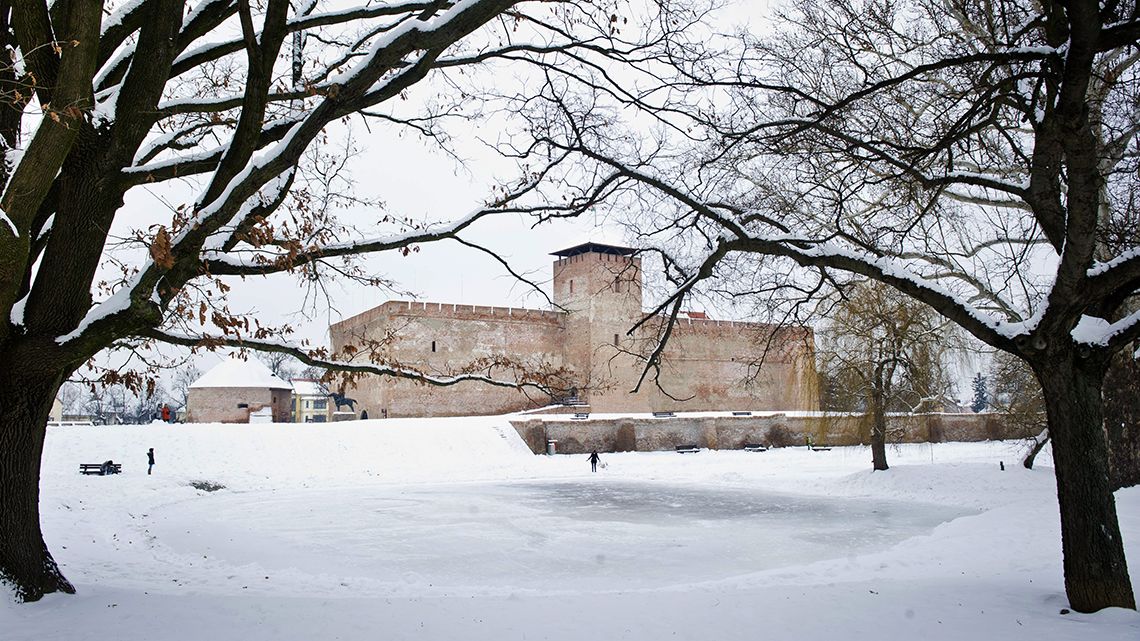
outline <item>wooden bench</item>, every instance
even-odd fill
[[[655,418],[661,418],[676,417],[675,413],[670,411],[666,411],[662,412],[653,412],[652,415]]]
[[[105,475],[105,464],[101,463],[96,464],[79,464],[81,474],[88,475]],[[122,465],[117,463],[106,465],[106,473],[113,474],[121,473],[121,469]]]
[[[832,448],[829,446],[816,446],[809,443],[808,448],[811,451],[830,451]]]
[[[699,452],[700,448],[696,445],[676,445],[675,449],[677,453],[695,453]]]
[[[751,416],[753,412],[749,411],[733,411],[731,416]]]
[[[745,451],[754,452],[763,452],[768,450],[767,446],[760,444],[745,444],[743,448]]]
[[[584,420],[589,418],[589,413],[574,413],[571,418],[571,420]]]

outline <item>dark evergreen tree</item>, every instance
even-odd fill
[[[983,411],[989,406],[989,401],[987,387],[988,382],[987,377],[980,373],[977,373],[972,382],[972,386],[974,393],[971,409],[976,413]]]

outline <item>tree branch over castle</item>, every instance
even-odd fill
[[[490,216],[533,210],[559,198],[557,188],[540,189],[545,174],[564,159],[526,153],[518,157],[519,173],[457,218],[433,222],[381,210],[378,201],[357,195],[346,168],[359,147],[347,133],[349,122],[419,136],[453,156],[451,121],[469,126],[498,113],[518,129],[509,133],[519,142],[542,124],[523,116],[533,75],[593,91],[633,97],[619,82],[654,81],[645,68],[667,60],[666,48],[694,17],[684,8],[630,20],[607,3],[492,0],[368,3],[334,9],[310,2],[227,0],[147,0],[117,3],[0,1],[0,42],[12,62],[0,68],[0,149],[6,161],[0,165],[0,390],[0,582],[13,586],[17,599],[35,600],[50,592],[73,592],[43,542],[36,506],[46,411],[61,384],[100,351],[117,344],[135,348],[150,342],[283,350],[326,367],[344,366],[334,355],[288,345],[289,327],[267,327],[229,308],[231,279],[285,273],[318,292],[326,278],[347,278],[379,287],[393,285],[356,258],[365,254],[413,252],[418,244],[459,238],[469,227]],[[140,192],[183,194],[163,208],[131,212],[123,205]],[[419,377],[428,384],[483,376],[489,384],[532,385],[539,380],[488,378],[489,363],[451,377]],[[398,363],[368,366],[396,376],[418,376]],[[491,73],[518,83],[487,83]]]
[[[1114,354],[1132,352],[1140,333],[1140,265],[1137,91],[1139,87],[1135,2],[989,3],[914,1],[887,4],[849,0],[810,0],[778,6],[768,33],[709,38],[676,54],[671,97],[653,116],[673,123],[650,141],[630,135],[613,110],[564,94],[549,94],[545,108],[565,115],[564,125],[547,129],[539,141],[554,154],[576,153],[597,168],[580,192],[601,202],[635,204],[626,224],[640,242],[669,256],[678,276],[659,311],[676,316],[685,297],[706,287],[738,300],[760,291],[775,314],[796,310],[806,317],[831,304],[854,281],[873,280],[933,309],[981,341],[1028,364],[1043,388],[1056,468],[1067,595],[1075,610],[1093,611],[1112,606],[1135,607],[1111,489],[1101,389]]]

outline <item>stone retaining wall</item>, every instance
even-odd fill
[[[816,445],[853,445],[869,443],[870,423],[867,415],[777,414],[757,416],[680,416],[665,418],[636,416],[574,420],[555,415],[539,416],[510,422],[534,453],[544,453],[548,439],[557,439],[557,452],[566,454],[624,451],[668,451],[679,445],[692,445],[712,449],[742,449],[745,444],[758,443],[777,447],[803,445],[809,435]],[[956,441],[980,441],[1018,438],[1030,436],[1006,425],[998,414],[919,414],[888,417],[889,442],[900,443]]]

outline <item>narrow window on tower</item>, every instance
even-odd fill
[[[432,341],[431,344],[431,350],[434,354],[436,351],[436,341]]]
[[[615,333],[613,338],[613,342],[614,346],[617,346],[619,341],[619,335]]]
[[[574,291],[574,284],[573,280],[570,280],[569,283],[569,289],[570,293],[573,293]]]
[[[616,277],[614,282],[613,285],[613,290],[616,294],[621,292],[620,285],[620,277]]]

